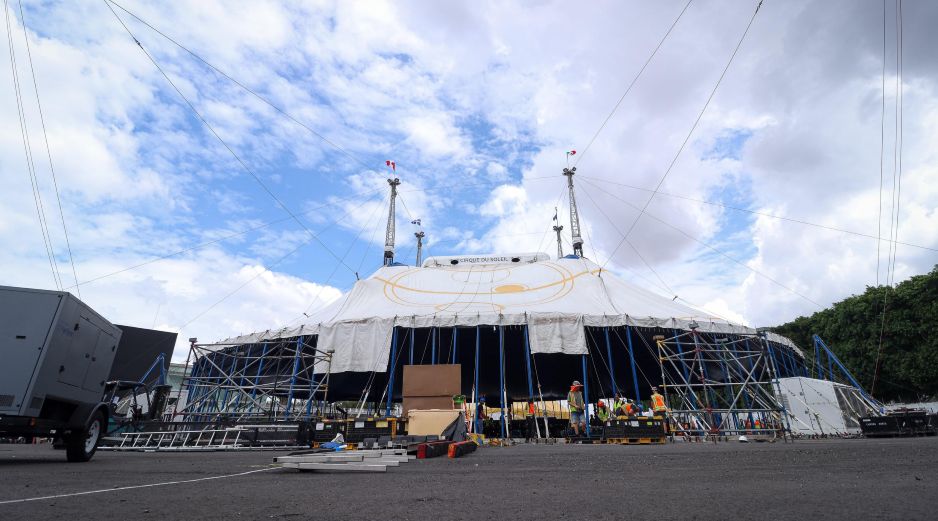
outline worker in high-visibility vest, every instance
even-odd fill
[[[652,390],[653,392],[651,396],[652,409],[656,416],[664,416],[667,411],[667,409],[664,398],[658,391],[657,387],[653,387]]]
[[[604,423],[608,420],[610,416],[610,412],[603,400],[599,400],[597,406],[597,410],[596,415],[600,422]]]
[[[585,433],[586,425],[586,410],[582,392],[582,384],[575,380],[572,384],[568,393],[567,401],[570,412],[570,423],[573,429],[575,436],[579,436],[581,425]]]
[[[612,409],[613,415],[617,416],[627,416],[627,402],[625,398],[621,392],[617,392],[614,400]]]

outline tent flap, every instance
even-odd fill
[[[317,348],[323,352],[333,351],[331,372],[336,373],[348,371],[364,372],[373,371],[384,372],[388,366],[389,350],[393,328],[394,318],[369,318],[361,320],[336,322],[321,325]]]
[[[528,320],[530,349],[533,354],[544,353],[556,353],[582,355],[588,353],[582,315],[530,314]]]

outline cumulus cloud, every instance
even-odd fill
[[[883,213],[879,219],[882,6],[839,2],[766,2],[702,120],[652,201],[649,196],[672,162],[758,2],[693,3],[586,154],[583,149],[685,3],[587,4],[578,8],[574,31],[563,3],[318,2],[309,4],[199,1],[156,5],[128,1],[127,7],[275,105],[271,107],[118,9],[126,23],[225,142],[224,146],[193,114],[101,3],[28,5],[25,12],[51,149],[80,280],[88,280],[180,250],[186,252],[83,286],[83,296],[115,321],[182,330],[182,335],[211,339],[281,325],[330,300],[380,263],[387,198],[385,159],[396,160],[401,183],[397,217],[397,257],[411,262],[416,218],[422,221],[428,253],[557,251],[552,218],[558,207],[565,254],[570,250],[564,152],[576,147],[576,190],[587,256],[635,283],[753,326],[780,323],[887,279],[889,242],[877,240],[766,217],[769,213],[866,234],[890,234],[895,104],[894,19],[888,19]],[[938,213],[934,141],[938,131],[934,27],[938,8],[920,2],[904,6],[902,168],[898,239],[933,249],[897,245],[895,279],[926,271],[938,261]],[[4,284],[54,287],[33,203],[10,81],[0,81],[0,182],[0,242]],[[67,281],[70,272],[31,86],[24,82],[27,118],[58,267]],[[18,11],[12,11],[20,77],[29,79]]]

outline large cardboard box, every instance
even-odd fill
[[[452,396],[461,393],[461,364],[440,364],[436,365],[405,365],[403,376],[403,414],[408,417],[410,409],[452,409]]]

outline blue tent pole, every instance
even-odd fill
[[[412,327],[409,334],[409,364],[412,365],[414,364],[414,351],[415,335],[416,329]]]
[[[609,332],[609,326],[604,327],[604,332],[606,347],[609,371],[613,395],[614,398],[618,392],[614,371],[613,355],[612,354],[610,337]]]
[[[534,399],[533,384],[531,362],[531,357],[527,325],[525,325],[523,331],[524,337],[525,357],[527,373],[527,380],[529,395],[529,400],[533,401]]]
[[[284,413],[284,420],[289,419],[289,415],[292,410],[292,402],[297,375],[299,368],[300,352],[301,354],[302,348],[303,336],[299,336],[296,343],[294,362],[288,395],[288,397]]]
[[[480,350],[480,328],[477,324],[476,328],[475,351],[474,378],[474,386],[476,394],[476,400],[475,407],[476,405],[475,418],[475,432],[480,434],[482,430],[479,415],[479,408],[481,392],[479,385],[479,372]]]
[[[499,337],[499,351],[500,373],[500,392],[501,414],[502,437],[503,439],[508,437],[507,429],[506,406],[507,396],[505,385],[504,348],[504,333],[503,326],[499,325],[498,327]]]
[[[455,364],[458,360],[457,356],[458,354],[458,345],[457,341],[458,337],[458,329],[454,324],[453,331],[453,337],[452,358],[452,362]]]
[[[390,417],[391,413],[392,402],[396,371],[396,362],[398,342],[397,328],[396,327],[392,329],[392,338],[391,355],[389,371],[389,379],[386,404],[385,417]]]
[[[581,355],[581,360],[583,379],[583,385],[584,389],[583,393],[584,409],[583,414],[585,425],[586,436],[590,437],[589,405],[588,379],[587,364],[587,355]]]
[[[815,362],[815,367],[816,377],[819,379],[824,379],[823,374],[823,369],[821,365],[820,358],[820,352],[818,342],[818,338],[816,335],[814,340]]]
[[[629,354],[634,391],[636,399],[636,403],[641,402],[639,391],[639,386],[637,378],[636,366],[633,349],[631,333],[631,327],[627,325],[626,327],[627,337],[627,345]]]
[[[434,365],[436,364],[437,356],[437,352],[436,332],[437,328],[432,326],[430,330],[431,340],[431,364]]]

